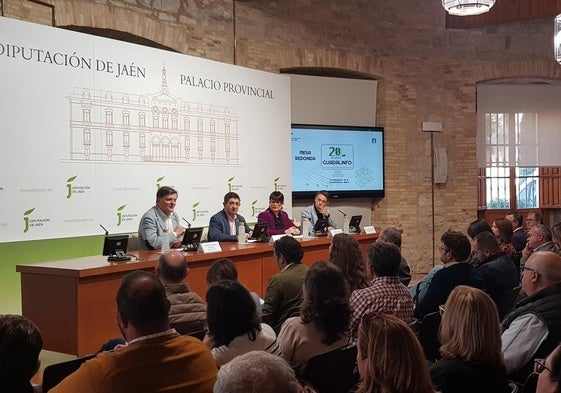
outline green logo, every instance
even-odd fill
[[[122,222],[122,211],[125,209],[126,205],[121,205],[117,210],[117,215],[118,219],[117,226],[120,226]]]
[[[193,215],[192,217],[192,221],[195,221],[196,219],[197,214],[196,214],[197,212],[196,207],[201,203],[199,202],[196,203],[192,205],[194,206],[191,207],[193,207],[192,211]]]
[[[33,209],[28,210],[25,212],[24,213],[24,219],[23,217],[24,223],[24,233],[28,232],[29,228],[29,216],[35,209],[36,208],[31,208]]]
[[[274,191],[278,191],[278,182],[280,178],[281,177],[278,177],[273,180],[274,184]]]
[[[72,188],[71,184],[77,177],[78,176],[74,176],[69,178],[68,178],[66,182],[67,182],[66,186],[67,188],[67,194],[66,198],[68,199],[71,198],[72,194]]]
[[[165,176],[163,176],[157,179],[156,180],[156,187],[159,189],[161,186],[161,182],[164,180]]]
[[[230,193],[232,190],[232,182],[235,178],[236,177],[232,177],[228,179],[228,187]]]
[[[258,200],[256,200],[251,203],[252,211],[252,217],[255,217],[255,206]]]

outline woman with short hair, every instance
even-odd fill
[[[435,387],[443,393],[470,393],[474,392],[483,393],[506,393],[510,391],[506,375],[501,348],[501,335],[497,308],[489,295],[476,288],[460,285],[453,290],[445,303],[439,335],[441,344],[440,351],[443,357],[431,366],[431,376]]]
[[[428,367],[420,344],[414,333],[404,321],[393,315],[380,313],[372,313],[364,316],[359,327],[357,345],[358,349],[357,356],[358,369],[362,378],[357,393],[434,393],[434,389],[431,383]]]
[[[250,351],[261,350],[281,356],[281,351],[272,328],[268,325],[260,322],[255,303],[248,290],[237,281],[229,280],[223,280],[216,283],[209,288],[206,295],[208,333],[204,340],[211,350],[212,354],[216,361],[218,367],[222,366],[237,356]]]

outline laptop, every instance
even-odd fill
[[[327,219],[318,219],[318,220],[315,224],[313,229],[316,236],[327,236],[328,232],[329,222]]]
[[[361,232],[360,225],[362,219],[362,215],[354,215],[356,216],[352,216],[349,222],[349,231],[352,233],[359,233]]]
[[[269,224],[266,222],[262,222],[264,223],[256,223],[254,227],[252,235],[249,239],[254,241],[261,242],[269,242],[268,229]]]
[[[195,251],[197,250],[202,238],[204,227],[198,227],[196,228],[189,228],[185,231],[182,242],[185,251]]]

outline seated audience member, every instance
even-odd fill
[[[261,351],[252,351],[237,357],[227,364],[220,368],[215,386],[213,392],[216,393],[299,393],[299,383],[294,372],[286,362],[277,356]]]
[[[538,212],[531,212],[527,214],[526,222],[526,226],[528,233],[530,229],[531,229],[535,226],[540,224],[544,224],[544,218],[542,214]]]
[[[476,269],[476,276],[483,281],[483,285],[486,291],[495,302],[502,293],[519,285],[520,279],[520,274],[514,263],[511,259],[505,252],[500,250],[498,241],[492,233],[486,232],[482,232],[476,236],[474,240],[473,249],[476,253],[476,257],[482,262]]]
[[[533,252],[540,251],[558,252],[553,241],[552,234],[549,228],[542,224],[537,224],[529,230],[526,248],[522,251],[521,266],[525,264],[529,257]]]
[[[299,374],[303,373],[308,361],[313,357],[344,346],[349,343],[348,325],[350,320],[349,291],[345,278],[339,268],[330,262],[316,261],[308,270],[303,284],[304,292],[304,298],[299,317],[288,318],[282,326],[278,339],[282,352],[282,356]]]
[[[559,222],[551,227],[552,239],[553,242],[557,251],[561,250],[561,222]]]
[[[208,333],[204,340],[209,347],[218,367],[222,366],[241,354],[256,350],[263,350],[280,356],[281,351],[276,338],[276,334],[270,326],[259,321],[255,303],[247,289],[237,281],[225,280],[212,285],[207,291],[206,298],[208,306],[207,315]]]
[[[302,285],[302,281],[307,271],[307,266],[302,264],[304,250],[298,241],[291,237],[282,237],[274,243],[273,248],[275,261],[281,272],[271,277],[267,287],[262,312],[262,320],[273,328],[278,333],[284,321],[290,317],[298,316],[303,297]]]
[[[357,289],[362,289],[368,287],[368,280],[366,272],[366,268],[358,241],[351,234],[339,233],[334,236],[329,248],[329,256],[330,262],[334,263],[343,273],[348,283],[351,292]]]
[[[510,391],[502,358],[498,311],[493,301],[487,294],[480,290],[472,287],[460,285],[453,290],[446,301],[439,334],[441,344],[440,351],[443,357],[431,366],[430,370],[433,383],[436,389],[443,393],[509,393]]]
[[[306,219],[310,222],[310,230],[312,230],[319,219],[328,220],[328,230],[336,228],[335,222],[331,216],[327,207],[329,203],[329,193],[323,190],[316,193],[314,200],[314,204],[306,208],[301,214],[302,222]]]
[[[222,258],[215,260],[207,272],[206,277],[208,287],[209,287],[221,280],[229,280],[238,281],[238,272],[234,262],[227,258]],[[250,292],[256,304],[257,312],[260,316],[262,307],[263,300],[254,292]]]
[[[423,354],[421,346],[413,331],[400,319],[395,316],[382,313],[372,313],[364,316],[358,330],[357,355],[358,370],[362,378],[357,393],[434,393],[434,389],[431,383],[428,366]]]
[[[481,219],[479,219],[472,222],[468,227],[467,232],[469,236],[472,240],[481,232],[488,232],[492,233],[492,229],[486,221]],[[469,263],[476,267],[480,265],[481,261],[477,259],[476,252],[472,251],[468,260],[468,264]]]
[[[251,235],[251,230],[244,217],[237,213],[240,206],[240,198],[238,194],[234,192],[228,192],[224,197],[223,205],[224,209],[212,216],[209,223],[209,230],[208,235],[210,241],[238,241],[238,227],[242,222],[245,228],[246,238]]]
[[[31,379],[39,369],[40,364],[39,357],[42,347],[42,338],[40,333],[33,323],[25,317],[17,315],[0,315],[0,392],[9,393],[33,393],[34,389],[30,382]]]
[[[299,235],[300,231],[289,218],[287,213],[283,210],[284,200],[284,195],[279,191],[275,191],[270,194],[269,201],[269,208],[258,214],[258,223],[268,223],[268,231],[269,235],[287,234],[290,235]]]
[[[410,287],[409,288],[412,297],[415,304],[419,304],[419,303],[423,302],[431,282],[437,272],[443,268],[443,265],[437,264],[418,282]]]
[[[561,341],[561,257],[555,253],[539,251],[531,255],[522,270],[522,291],[528,296],[518,302],[502,322],[502,348],[506,369],[510,379],[523,383],[532,370],[534,358],[545,358]]]
[[[561,393],[561,388],[559,384],[559,381],[561,377],[561,344],[545,359],[535,359],[534,364],[534,373],[538,375],[537,388],[536,393]]]
[[[367,254],[369,269],[372,280],[369,287],[353,291],[350,300],[352,314],[350,326],[351,335],[355,341],[356,336],[361,318],[367,313],[376,312],[381,312],[389,314],[394,314],[409,324],[413,321],[413,302],[409,290],[400,281],[397,275],[401,257],[398,247],[390,243],[376,242],[369,246],[367,250]]]
[[[467,262],[471,249],[471,245],[467,237],[459,231],[447,231],[441,236],[440,255],[440,259],[444,267],[435,274],[428,286],[426,294],[422,301],[418,301],[414,314],[416,318],[421,320],[427,314],[438,311],[440,305],[444,304],[452,290],[459,285],[466,285],[478,287],[482,286],[481,281],[475,277],[474,267]]]
[[[203,330],[206,319],[206,306],[201,297],[196,293],[191,291],[187,283],[184,281],[188,274],[187,261],[182,253],[175,250],[171,250],[160,256],[156,270],[156,274],[163,283],[166,293],[167,298],[171,304],[169,312],[169,320],[171,325],[178,329],[180,329],[176,326],[181,326],[180,333],[185,334],[192,332]]]
[[[139,224],[138,237],[139,249],[162,249],[162,241],[161,237],[163,233],[174,234],[169,237],[170,247],[175,248],[180,247],[185,228],[180,225],[180,216],[175,210],[178,195],[176,190],[167,186],[163,186],[158,189],[156,197],[156,205],[146,212],[142,217]]]
[[[207,393],[212,391],[217,372],[216,365],[208,348],[198,339],[188,336],[182,336],[169,326],[169,303],[166,297],[165,288],[156,276],[144,271],[135,271],[125,276],[117,293],[117,323],[128,345],[113,352],[101,352],[94,358],[85,362],[80,368],[51,390],[52,393],[83,393],[98,392],[102,393],[141,392],[194,392]]]
[[[515,210],[516,211],[511,211],[506,215],[506,219],[511,222],[513,229],[512,242],[517,252],[521,252],[525,248],[527,239],[527,235],[523,228],[524,221],[522,216],[519,212]]]
[[[401,252],[402,236],[400,232],[394,227],[388,227],[381,232],[377,240],[380,241],[394,244],[399,248]],[[410,269],[405,259],[401,253],[401,261],[399,269],[398,274],[402,283],[406,286],[408,286],[411,280],[411,276]]]
[[[493,222],[492,229],[492,233],[496,236],[499,243],[500,250],[506,252],[517,266],[519,266],[519,260],[517,256],[517,252],[512,242],[512,236],[513,232],[512,225],[509,220],[503,219],[498,219]]]

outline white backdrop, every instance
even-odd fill
[[[257,214],[268,206],[268,194],[276,188],[285,194],[285,210],[291,212],[290,161],[290,81],[287,77],[121,42],[0,17],[0,125],[1,129],[0,158],[0,242],[81,236],[103,233],[98,224],[103,224],[111,233],[136,232],[140,217],[154,202],[158,185],[173,185],[179,192],[177,211],[195,226],[207,226],[211,215],[221,209],[223,195],[230,190],[240,194],[242,201],[240,212],[250,222],[256,221]]]

